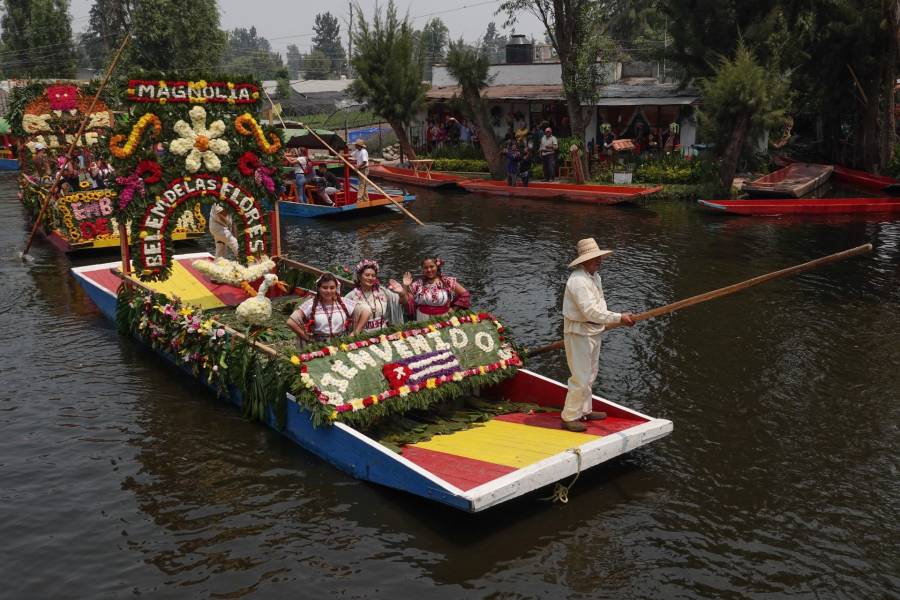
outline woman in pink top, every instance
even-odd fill
[[[470,296],[467,290],[459,284],[456,278],[443,275],[441,269],[443,262],[440,258],[427,258],[422,261],[422,276],[414,280],[410,272],[406,272],[403,277],[403,285],[407,292],[407,301],[408,311],[418,320],[425,320],[445,314],[455,308],[468,308],[470,304]]]

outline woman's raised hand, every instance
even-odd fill
[[[398,282],[394,279],[389,279],[388,284],[388,289],[394,292],[399,294],[403,292],[404,290],[403,286]]]
[[[403,274],[402,282],[403,280],[403,285],[404,287],[408,287],[412,284],[413,280],[413,276],[412,276],[411,272],[408,271]]]

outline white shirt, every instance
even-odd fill
[[[346,309],[346,313],[337,301],[329,305],[317,303],[315,315],[310,316],[314,300],[310,298],[292,313],[290,317],[296,323],[302,326],[306,326],[306,321],[310,319],[314,320],[313,327],[313,334],[320,339],[336,336],[347,335],[351,326],[353,312],[356,304],[352,298],[343,299],[343,305]]]
[[[558,148],[558,141],[556,137],[552,135],[548,136],[546,134],[541,138],[540,145],[540,153],[542,156],[545,155],[555,153]]]
[[[225,235],[225,231],[230,228],[232,221],[232,217],[225,209],[224,205],[218,202],[213,204],[210,215],[209,226],[209,232],[215,237],[221,237]],[[229,225],[223,226],[219,221],[224,221]]]
[[[367,166],[369,158],[367,150],[365,148],[361,148],[354,151],[356,162],[357,167]]]
[[[579,266],[572,273],[567,282],[563,301],[564,333],[590,336],[597,335],[603,332],[607,326],[621,323],[621,314],[608,310],[603,291],[599,274],[590,275],[583,266]]]

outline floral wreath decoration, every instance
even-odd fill
[[[281,161],[281,138],[275,129],[262,126],[257,120],[261,88],[258,82],[225,76],[212,78],[201,77],[175,81],[167,80],[160,74],[142,74],[129,80],[121,101],[132,111],[129,121],[120,120],[109,142],[112,165],[121,176],[115,181],[119,196],[115,218],[139,223],[170,185],[180,178],[186,179],[203,171],[209,176],[231,181],[259,201],[261,208],[267,210],[272,206],[279,190],[278,167]],[[172,222],[184,211],[192,209],[198,203],[209,205],[217,198],[203,193],[199,199],[179,205],[160,231],[164,262],[160,268],[138,268],[136,273],[143,280],[166,279],[171,269]],[[132,241],[132,256],[140,257],[140,242],[135,235]],[[239,243],[241,262],[248,263],[249,248]]]

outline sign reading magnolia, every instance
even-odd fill
[[[413,328],[335,347],[326,347],[314,352],[301,354],[292,360],[300,366],[302,379],[307,388],[314,392],[321,402],[331,405],[335,413],[359,410],[397,396],[405,396],[475,376],[498,372],[510,377],[515,371],[510,368],[521,364],[519,358],[502,336],[503,326],[489,314],[481,313],[455,317],[420,328]]]
[[[127,90],[127,99],[132,102],[165,104],[166,103],[207,103],[252,104],[257,102],[260,96],[259,88],[251,83],[193,81],[139,80],[130,80]]]
[[[207,174],[201,174],[194,177],[185,177],[172,180],[161,194],[157,195],[154,202],[150,204],[138,224],[138,235],[140,239],[140,258],[143,269],[152,271],[164,268],[169,263],[165,243],[165,234],[172,226],[172,215],[177,213],[178,207],[191,198],[202,197],[210,197],[229,205],[237,217],[245,251],[249,255],[263,253],[266,248],[266,235],[267,229],[263,221],[265,213],[258,200],[240,186],[231,182],[225,177]]]

